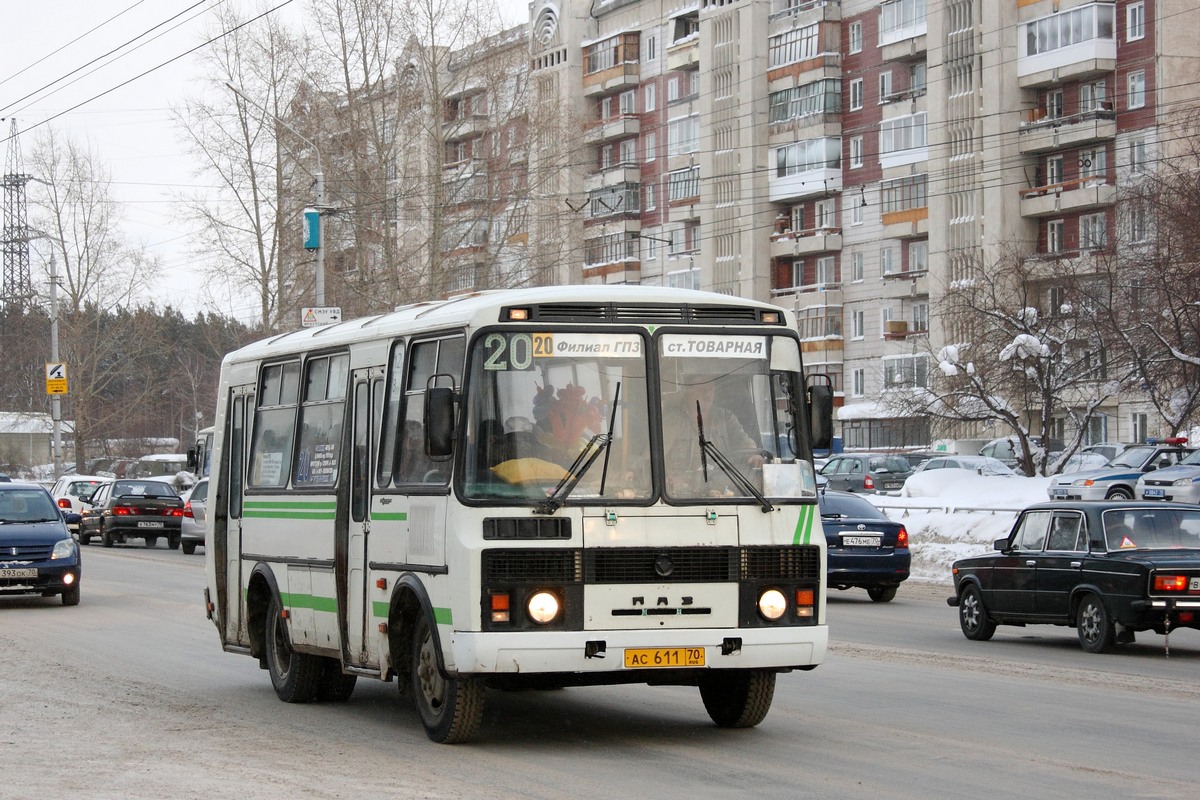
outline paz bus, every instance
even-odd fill
[[[478,732],[487,690],[637,683],[696,686],[708,715],[720,727],[756,726],[769,712],[777,673],[814,668],[827,649],[825,554],[810,450],[830,445],[832,393],[826,376],[804,377],[794,316],[772,305],[710,293],[649,287],[576,286],[481,292],[398,308],[390,313],[277,335],[229,354],[222,363],[211,465],[205,600],[225,650],[257,658],[283,702],[346,701],[359,677],[398,682],[432,741],[464,742]]]

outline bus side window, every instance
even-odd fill
[[[295,430],[296,406],[299,393],[299,361],[264,366],[251,446],[251,467],[249,482],[251,486],[285,487],[291,471],[291,460]]]
[[[379,432],[378,465],[376,476],[376,486],[383,487],[390,485],[397,463],[397,456],[404,440],[396,432],[401,429],[400,412],[403,398],[404,358],[404,341],[398,341],[393,344],[391,360],[388,376],[386,407],[382,406],[382,381],[376,384],[378,395],[376,408],[383,408],[382,428]]]
[[[417,342],[411,348],[405,385],[403,419],[400,426],[399,456],[395,474],[395,483],[428,483],[442,485],[449,480],[448,463],[430,458],[425,449],[424,414],[428,381],[435,374],[447,374],[453,377],[456,389],[460,386],[465,352],[465,339],[461,335],[447,338]]]

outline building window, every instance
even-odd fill
[[[908,248],[908,269],[912,272],[923,272],[928,270],[929,245],[927,240],[910,241]]]
[[[1135,2],[1126,7],[1126,41],[1133,41],[1142,39],[1145,35],[1145,2]],[[1141,441],[1139,438],[1132,441]]]
[[[817,169],[840,169],[840,139],[832,138],[806,140],[779,147],[776,151],[776,167],[777,177],[781,178]]]
[[[668,152],[671,156],[695,152],[699,149],[700,128],[699,119],[696,115],[671,120],[668,125]]]
[[[668,79],[667,84],[667,99],[669,103],[677,101],[680,99],[680,81],[678,76],[673,76]]]
[[[640,213],[640,190],[638,184],[630,183],[624,183],[595,190],[589,193],[588,218],[600,218],[617,215]]]
[[[863,27],[861,21],[851,22],[848,28],[848,52],[852,54],[861,52],[863,45]]]
[[[1106,96],[1106,87],[1103,80],[1090,83],[1081,84],[1079,88],[1080,95],[1079,104],[1081,113],[1103,110],[1105,104]]]
[[[863,154],[864,140],[862,136],[850,137],[849,146],[850,168],[857,168],[863,166]]]
[[[769,38],[768,46],[769,68],[779,67],[816,57],[819,52],[819,24],[813,24],[804,27],[794,28]]]
[[[646,184],[644,188],[645,196],[645,205],[644,210],[648,212],[653,211],[657,208],[657,184],[652,182]]]
[[[836,284],[840,283],[837,273],[836,264],[836,260],[834,256],[825,256],[817,259],[815,277],[817,285],[828,284]]]
[[[1064,181],[1064,161],[1061,155],[1047,157],[1045,164],[1045,180],[1044,185],[1049,186],[1061,185]]]
[[[622,115],[636,113],[636,93],[633,89],[619,94],[619,110]]]
[[[926,207],[928,203],[927,198],[927,175],[923,174],[893,180],[881,182],[882,213],[887,213]]]
[[[865,258],[863,252],[859,251],[851,254],[851,280],[854,282],[863,282],[865,269],[864,271]]]
[[[924,93],[926,89],[927,66],[925,62],[910,64],[909,71],[909,92],[915,95]]]
[[[1057,89],[1046,92],[1045,101],[1046,117],[1050,119],[1062,118],[1064,111],[1064,94],[1061,89]]]
[[[643,103],[645,112],[650,112],[656,110],[656,84],[650,83],[643,88]]]
[[[887,357],[883,358],[885,388],[922,387],[926,389],[929,385],[928,357],[924,355],[905,355],[894,357]]]
[[[1097,179],[1103,181],[1107,175],[1107,165],[1106,150],[1102,149],[1082,151],[1079,156],[1080,176],[1081,180]]]
[[[1084,250],[1105,248],[1107,244],[1107,223],[1106,214],[1102,212],[1081,216],[1079,222],[1079,229],[1080,248]]]
[[[1096,39],[1114,40],[1114,5],[1110,3],[1092,3],[1026,23],[1023,55],[1032,56],[1071,46]]]
[[[631,233],[614,233],[585,241],[585,266],[594,266],[636,260],[638,251],[637,240]]]
[[[642,60],[646,63],[651,63],[657,59],[657,36],[649,36],[644,39],[643,46],[644,51]]]
[[[700,170],[698,165],[688,169],[675,171],[668,174],[668,201],[673,202],[693,199],[699,196],[699,190]]]
[[[926,303],[916,303],[912,308],[912,330],[919,332],[927,332],[929,328],[929,305]]]
[[[852,396],[857,397],[863,397],[865,394],[865,370],[861,368],[852,370]]]
[[[878,99],[880,103],[885,102],[892,94],[892,74],[890,70],[881,72],[878,77],[878,86],[879,90]]]
[[[697,290],[701,289],[700,272],[699,268],[688,268],[690,269],[673,271],[667,274],[667,285],[671,288],[680,288]]]
[[[1130,413],[1130,435],[1129,440],[1133,442],[1144,442],[1148,437],[1148,415],[1145,413]]]
[[[644,138],[645,158],[645,162],[651,162],[656,160],[656,151],[657,147],[656,138],[656,132],[652,131],[646,134]]]
[[[881,155],[914,148],[922,148],[926,146],[926,112],[921,112],[916,114],[883,121],[880,125],[880,136],[879,147]]]
[[[879,34],[881,44],[908,38],[905,34],[911,29],[916,29],[925,25],[926,19],[926,0],[893,0],[893,2],[886,2],[881,5],[880,25]]]
[[[1130,141],[1128,150],[1130,167],[1131,172],[1135,174],[1144,174],[1146,170],[1147,160],[1147,146],[1144,138],[1139,137]]]
[[[642,237],[640,240],[642,241],[645,248],[645,260],[652,261],[657,259],[657,253],[659,242],[655,239]]]
[[[851,201],[850,206],[851,225],[854,226],[862,225],[864,222],[864,203]]]
[[[1065,249],[1064,224],[1064,220],[1051,220],[1046,223],[1046,252],[1050,254],[1061,254]]]
[[[860,110],[863,106],[863,78],[856,78],[851,80],[849,89],[850,105],[850,110]]]
[[[863,310],[850,311],[852,338],[858,340],[864,339],[865,335],[865,319]]]
[[[824,228],[835,228],[835,200],[831,198],[818,201],[814,204],[815,218],[815,227],[819,229]]]
[[[1143,69],[1129,73],[1127,77],[1127,109],[1135,109],[1144,107],[1146,100],[1145,73]]]
[[[822,113],[839,113],[841,109],[841,82],[837,79],[826,79],[771,93],[769,97],[769,122],[778,123]]]
[[[1142,203],[1134,202],[1129,205],[1129,223],[1130,241],[1136,243],[1146,242],[1149,237],[1149,228],[1146,208]]]
[[[898,266],[896,262],[894,247],[885,247],[880,249],[880,267],[881,275],[888,275],[898,271]]]
[[[619,152],[619,163],[623,165],[636,165],[636,152],[637,138],[630,138],[620,141],[618,146]]]

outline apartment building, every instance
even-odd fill
[[[645,283],[702,288],[775,302],[796,309],[808,368],[830,374],[841,399],[840,422],[847,447],[925,445],[932,438],[929,421],[896,413],[880,400],[893,390],[930,386],[936,352],[956,335],[938,318],[947,286],[1006,250],[1076,263],[1078,269],[1147,233],[1145,224],[1119,202],[1121,189],[1170,150],[1160,138],[1168,111],[1195,101],[1200,10],[1185,0],[942,0],[591,0],[534,0],[530,28],[531,110],[552,107],[570,118],[568,135],[533,134],[530,176],[533,239],[565,244],[558,254],[580,253],[577,269],[559,261],[558,278],[595,283]],[[1147,411],[1134,396],[1103,407],[1089,439],[1138,439],[1147,433]]]

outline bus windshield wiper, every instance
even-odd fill
[[[773,510],[773,505],[712,441],[705,437],[701,407],[698,400],[696,406],[696,417],[704,483],[708,483],[708,459],[712,459],[735,485],[743,491],[756,499],[759,503],[763,512],[767,513]]]
[[[619,381],[616,385],[607,432],[594,434],[583,446],[562,478],[545,500],[534,507],[534,513],[545,514],[553,514],[562,506],[566,499],[579,483],[602,452],[605,456],[599,493],[603,496],[609,462],[608,449],[612,441],[616,410],[618,406],[621,385]]]

